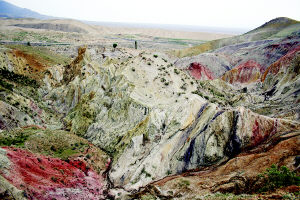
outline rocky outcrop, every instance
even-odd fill
[[[258,81],[260,79],[261,73],[263,69],[262,69],[261,65],[252,60],[250,60],[245,63],[243,63],[231,70],[226,72],[221,78],[225,81],[231,83],[250,83]]]
[[[299,46],[299,35],[295,35],[284,38],[280,38],[247,42],[232,45],[228,45],[217,49],[214,51],[190,57],[180,58],[174,63],[178,67],[188,69],[192,63],[198,63],[210,70],[215,78],[221,78],[229,83],[233,83],[236,81],[239,83],[247,83],[245,84],[256,82],[268,73],[268,67],[283,57],[296,51]],[[293,55],[289,56],[293,58]]]
[[[294,59],[299,56],[300,46],[299,44],[298,46],[297,46],[288,52],[283,56],[275,62],[270,65],[265,71],[261,78],[261,80],[263,83],[268,75],[273,76],[274,76],[277,74],[278,74],[282,67],[286,67],[287,69],[292,63],[290,62]],[[295,68],[294,71],[295,74],[296,72],[297,76],[299,72],[297,68]]]
[[[105,53],[105,56],[89,53],[89,47],[78,48],[78,56],[68,65],[45,65],[33,75],[23,73],[22,68],[33,57],[23,54],[1,54],[0,60],[2,69],[0,86],[0,129],[0,183],[5,188],[0,194],[6,195],[10,193],[23,197],[45,199],[54,198],[63,199],[65,195],[74,198],[98,199],[112,196],[123,198],[125,193],[135,193],[134,197],[141,198],[146,192],[160,198],[195,198],[204,194],[217,192],[248,193],[256,191],[263,183],[256,176],[272,164],[287,165],[291,170],[296,155],[299,154],[299,74],[298,35],[289,38],[266,40],[227,46],[212,52],[190,58],[180,59],[161,53],[128,49],[116,49]],[[268,62],[274,63],[267,69]],[[31,84],[34,79],[38,85]],[[262,81],[261,76],[266,73]]]
[[[14,192],[23,198],[29,198],[48,199],[54,198],[58,199],[71,198],[80,198],[97,199],[102,198],[107,187],[105,179],[105,172],[109,162],[108,157],[101,151],[83,139],[62,131],[47,131],[36,128],[25,128],[18,131],[4,132],[0,133],[1,155],[1,159],[0,172],[1,176],[8,180],[9,184],[4,181],[0,183],[5,185],[6,191]],[[23,146],[23,148],[19,148],[16,146]],[[18,189],[13,189],[15,187]]]
[[[188,69],[193,77],[198,80],[213,80],[214,78],[213,74],[212,73],[208,68],[204,66],[199,63],[191,63]]]
[[[274,163],[281,165],[285,165],[292,169],[296,169],[293,165],[295,156],[299,154],[299,132],[295,132],[280,136],[275,135],[266,142],[260,146],[244,153],[239,154],[234,158],[222,165],[204,168],[198,171],[187,172],[180,175],[170,176],[158,181],[154,182],[145,188],[142,188],[139,193],[135,193],[134,197],[153,196],[157,196],[161,198],[175,198],[179,199],[194,198],[204,198],[207,194],[216,192],[242,194],[246,193],[250,194],[255,193],[265,184],[257,175],[263,172]]]
[[[224,73],[232,68],[232,64],[230,62],[231,57],[222,54],[208,53],[204,53],[196,56],[183,58],[176,60],[175,64],[178,68],[189,69],[193,63],[197,64],[204,67],[211,75],[208,77],[205,76],[200,79],[203,80],[210,80],[214,78],[217,78],[223,75]],[[199,75],[198,74],[195,78],[199,79]]]
[[[23,150],[14,148],[4,148],[11,163],[9,173],[1,175],[20,189],[25,191],[24,196],[28,198],[48,199],[51,198],[61,199],[68,198],[79,198],[98,199],[103,193],[103,185],[100,181],[100,177],[96,173],[89,169],[87,167],[83,162],[74,160],[74,161],[65,162],[58,159],[35,155]]]

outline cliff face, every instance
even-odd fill
[[[6,189],[0,190],[2,195],[13,194],[20,198],[61,199],[65,197],[95,199],[113,196],[123,198],[141,198],[146,195],[168,198],[191,198],[214,192],[253,193],[263,184],[256,176],[272,164],[286,165],[293,171],[297,166],[293,165],[295,157],[299,154],[299,50],[299,36],[293,35],[289,37],[227,46],[205,54],[190,58],[179,59],[164,53],[126,49],[107,50],[101,54],[91,54],[92,48],[84,47],[78,48],[78,56],[68,64],[41,61],[41,57],[27,53],[18,47],[13,50],[5,47],[0,54],[1,81],[0,86],[0,146],[0,185]],[[134,196],[121,196],[128,192]],[[34,70],[27,72],[26,67]]]

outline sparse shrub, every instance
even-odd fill
[[[190,184],[191,183],[187,180],[181,179],[180,180],[177,184],[178,187],[184,189],[188,189],[188,187]]]
[[[88,153],[86,156],[87,159],[90,159],[91,157],[90,153],[89,155]]]
[[[151,194],[148,193],[146,194],[142,196],[141,195],[141,200],[154,200],[157,198]]]
[[[205,84],[205,83],[200,81],[199,84],[202,88]]]
[[[174,71],[174,73],[178,75],[180,72],[179,73],[178,69],[175,68]]]
[[[16,83],[28,86],[37,87],[39,86],[36,80],[31,79],[28,77],[23,75],[17,74],[16,74],[5,69],[0,69],[0,79],[1,77],[0,85],[4,87],[6,87],[10,90],[12,90],[13,85],[12,85],[1,80],[3,78],[7,79],[8,80],[12,81]]]
[[[290,89],[290,88],[291,87],[288,86],[284,87],[284,88],[281,94],[283,94],[287,93]]]
[[[153,55],[154,58],[157,58],[159,56],[157,55]]]
[[[17,107],[21,104],[18,102],[16,102],[12,104],[13,106]]]
[[[141,174],[145,174],[146,177],[151,177],[151,174],[146,171],[144,167],[141,172]]]
[[[53,182],[57,182],[58,181],[56,177],[51,177],[51,179]]]
[[[167,80],[165,78],[161,78],[161,82],[165,82]]]
[[[130,69],[134,72],[135,72],[135,68]]]
[[[184,84],[180,87],[182,90],[186,90],[187,88],[186,89],[186,84]]]
[[[5,81],[1,79],[0,80],[0,86],[2,86],[2,87],[7,89],[8,90],[12,91],[13,89],[13,85],[9,83],[8,83]]]
[[[146,64],[151,65],[151,63],[149,62]]]
[[[114,43],[113,46],[114,50],[117,46],[117,43]]]
[[[278,167],[278,166],[273,164],[270,168],[267,168],[265,172],[263,174],[259,174],[258,176],[266,181],[265,185],[258,191],[260,192],[264,192],[278,188],[284,186],[295,185],[300,186],[300,176],[296,176],[298,175],[296,173],[291,171],[285,166]]]
[[[23,146],[25,142],[29,136],[29,134],[27,133],[22,132],[24,131],[18,131],[20,132],[15,132],[13,135],[12,132],[9,136],[1,135],[0,136],[0,146]],[[6,132],[1,132],[4,133]]]
[[[6,101],[9,101],[13,99],[9,96],[5,98],[8,100]]]
[[[215,90],[212,88],[208,88],[208,89],[213,95],[214,96],[224,97],[224,94],[220,93],[220,92]]]

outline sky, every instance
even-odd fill
[[[21,7],[30,9],[45,15],[91,21],[114,22],[144,23],[165,24],[173,24],[198,26],[219,27],[230,28],[253,29],[274,18],[279,17],[288,17],[293,19],[300,20],[300,0],[209,0],[153,0],[149,1],[143,0],[5,0]]]

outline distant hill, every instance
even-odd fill
[[[31,10],[25,8],[21,8],[5,1],[1,0],[0,1],[0,17],[17,18],[30,18],[45,19],[49,19],[54,17],[52,17],[40,14]]]
[[[248,32],[249,33],[251,33],[259,31],[266,30],[270,31],[270,29],[274,31],[280,29],[285,28],[291,25],[299,23],[300,22],[289,18],[283,17],[279,17],[274,19],[273,19],[258,27],[253,30]]]
[[[266,39],[286,37],[294,32],[300,31],[300,22],[289,18],[283,17],[278,17],[280,18],[275,18],[259,27],[248,32],[242,35],[232,37],[223,39],[213,40],[202,44],[198,46],[193,47],[181,50],[176,50],[175,55],[179,57],[193,56],[208,51],[212,50],[229,45],[260,40],[264,40]]]

